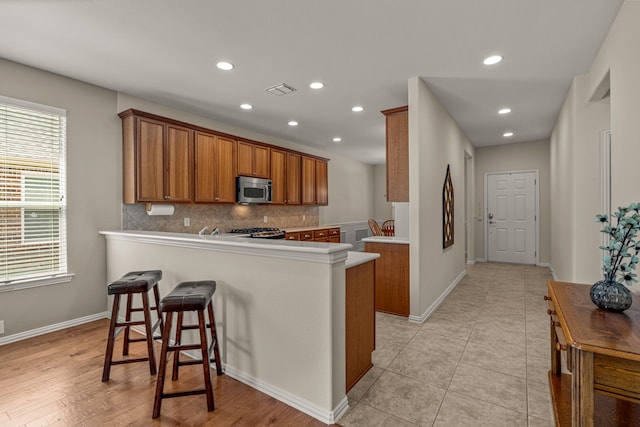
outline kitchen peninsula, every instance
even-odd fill
[[[191,280],[215,280],[218,285],[214,300],[223,365],[227,374],[326,423],[334,423],[348,408],[346,393],[345,331],[346,325],[346,269],[372,262],[378,254],[350,253],[351,244],[254,239],[239,237],[141,231],[103,231],[107,244],[107,280],[115,280],[129,271],[159,269],[163,270],[163,279],[159,284],[160,295],[165,295],[180,282]]]

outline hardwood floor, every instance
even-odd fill
[[[109,381],[102,384],[101,379],[109,320],[104,319],[11,344],[0,346],[0,425],[5,426],[120,426],[173,425],[258,426],[326,426],[323,423],[225,375],[217,376],[213,373],[215,412],[207,412],[204,395],[167,399],[163,400],[161,417],[155,420],[151,418],[156,381],[154,376],[150,376],[147,362],[113,366]],[[171,390],[173,386],[185,389],[202,387],[202,366],[194,365],[181,368],[179,382],[165,381],[165,391]],[[131,355],[146,353],[145,343],[132,344]],[[121,336],[116,343],[115,356],[121,355]],[[156,355],[161,352],[158,344]]]

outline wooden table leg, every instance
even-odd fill
[[[577,427],[593,427],[594,399],[594,380],[593,365],[594,357],[592,352],[571,348],[574,353],[574,369],[572,377],[572,426]]]

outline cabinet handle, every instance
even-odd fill
[[[215,197],[214,199],[215,201],[219,201],[221,199],[219,197]]]
[[[164,198],[164,200],[170,200],[170,196],[168,195],[166,195],[162,198]]]

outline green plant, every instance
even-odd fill
[[[636,240],[636,235],[640,227],[640,203],[632,203],[627,207],[619,207],[617,212],[613,214],[616,224],[614,225],[610,223],[608,215],[596,215],[596,221],[605,224],[601,231],[609,236],[609,242],[607,246],[600,246],[600,249],[608,252],[603,256],[603,264],[602,269],[605,274],[605,280],[616,281],[616,277],[627,286],[637,282],[637,275],[633,272],[639,260],[638,255],[640,252],[640,242]]]

